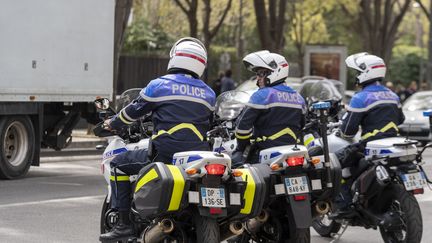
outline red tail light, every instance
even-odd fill
[[[289,167],[290,166],[298,166],[303,165],[304,161],[304,157],[290,157],[286,159],[286,161]]]
[[[418,189],[415,189],[412,191],[414,195],[419,194],[424,194],[424,189],[422,188]]]
[[[209,211],[209,213],[213,215],[217,214],[221,214],[222,213],[222,209],[220,208],[210,208]]]
[[[294,195],[294,200],[297,201],[302,201],[306,200],[306,196],[304,195]]]
[[[207,174],[212,175],[223,175],[225,171],[225,165],[217,164],[209,164],[211,165],[206,165],[205,167],[207,171]]]

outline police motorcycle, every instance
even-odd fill
[[[317,172],[315,164],[323,163],[324,159],[310,157],[305,146],[298,144],[269,148],[259,153],[260,163],[250,165],[245,163],[244,168],[256,168],[266,180],[266,196],[263,210],[260,215],[243,223],[245,230],[244,234],[231,242],[271,242],[310,242],[310,228],[313,215],[326,213],[329,209],[329,204],[323,200],[317,200],[311,195],[323,189],[322,172]],[[231,154],[235,147],[236,143],[233,137],[233,123],[241,112],[251,95],[245,92],[231,91],[221,95],[216,102],[216,114],[220,120],[224,120],[228,127],[221,126],[219,130],[221,131],[217,146],[214,146],[214,150],[220,149],[223,153]],[[248,154],[246,153],[244,161],[248,161]],[[332,181],[332,176],[327,178]]]
[[[417,142],[403,137],[393,137],[367,142],[365,150],[365,156],[360,161],[358,167],[351,169],[352,177],[344,183],[349,183],[352,200],[349,214],[332,214],[333,207],[326,213],[314,218],[312,226],[323,237],[336,237],[335,241],[339,240],[348,226],[360,226],[365,228],[379,229],[384,242],[420,242],[422,235],[422,215],[415,195],[422,194],[427,183],[431,183],[422,167],[424,163],[422,154],[427,148],[432,147],[432,142],[419,151],[416,146]],[[320,155],[332,158],[332,166],[340,167],[339,162],[334,154],[338,150],[358,141],[358,139],[347,140],[340,137],[339,132],[336,128],[341,125],[340,122],[327,122],[326,117],[321,119],[321,125],[325,130],[326,126],[331,131],[330,135],[321,132],[322,137],[315,139],[314,144],[311,149],[311,155]],[[344,181],[341,170],[337,170],[334,188],[339,188],[340,181]],[[338,190],[334,190],[330,195],[325,195],[329,201],[333,200]]]
[[[264,181],[255,169],[247,169],[231,170],[231,159],[225,154],[203,151],[189,151],[174,154],[173,165],[168,165],[158,162],[152,163],[146,166],[135,176],[131,176],[130,180],[134,185],[133,205],[131,219],[139,235],[136,236],[143,242],[219,242],[242,233],[244,229],[241,220],[250,217],[256,217],[261,211],[262,204],[257,203],[264,197],[263,190]],[[105,233],[113,228],[118,221],[118,213],[110,207],[110,201],[113,191],[110,186],[110,161],[119,154],[129,150],[147,148],[149,141],[147,134],[150,130],[142,129],[142,120],[137,121],[139,129],[131,130],[134,124],[124,131],[114,132],[105,130],[102,122],[93,130],[97,136],[108,138],[108,145],[105,149],[101,166],[103,173],[108,185],[108,192],[101,212],[101,233]],[[110,107],[107,99],[101,99],[95,101],[97,107],[102,108],[101,114],[105,119],[116,113]],[[209,138],[214,136],[215,131],[208,133]],[[123,102],[126,106],[130,101]]]

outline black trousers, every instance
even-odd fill
[[[130,210],[131,205],[132,191],[132,186],[129,180],[129,176],[138,174],[141,169],[145,166],[152,162],[157,162],[172,163],[172,154],[160,154],[156,153],[153,159],[148,158],[148,149],[141,149],[139,150],[127,151],[123,153],[118,155],[110,162],[111,170],[111,179],[110,181],[112,193],[111,194],[111,207],[119,210],[120,211],[126,211]]]

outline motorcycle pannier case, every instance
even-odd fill
[[[173,165],[167,165],[161,162],[157,162],[146,166],[140,171],[138,177],[134,191],[133,206],[142,218],[159,216],[163,214],[176,212],[187,207],[187,192],[190,184],[186,179],[186,173],[180,168]]]
[[[253,218],[259,215],[263,208],[266,197],[267,190],[265,180],[261,173],[259,172],[257,168],[251,166],[239,170],[243,172],[243,175],[241,176],[241,180],[246,182],[246,187],[245,191],[243,195],[243,203],[238,217],[242,218],[245,217],[249,218]]]

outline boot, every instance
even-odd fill
[[[352,209],[350,207],[352,200],[351,192],[350,191],[350,187],[347,181],[343,180],[343,182],[341,186],[341,190],[338,196],[335,197],[334,204],[336,208],[336,210],[328,217],[331,219],[344,218],[348,218],[354,213]]]
[[[125,240],[127,241],[128,239],[136,237],[135,236],[135,231],[133,226],[130,221],[129,216],[129,211],[120,211],[119,214],[119,221],[117,225],[110,232],[102,234],[99,239],[102,242],[115,242]]]

